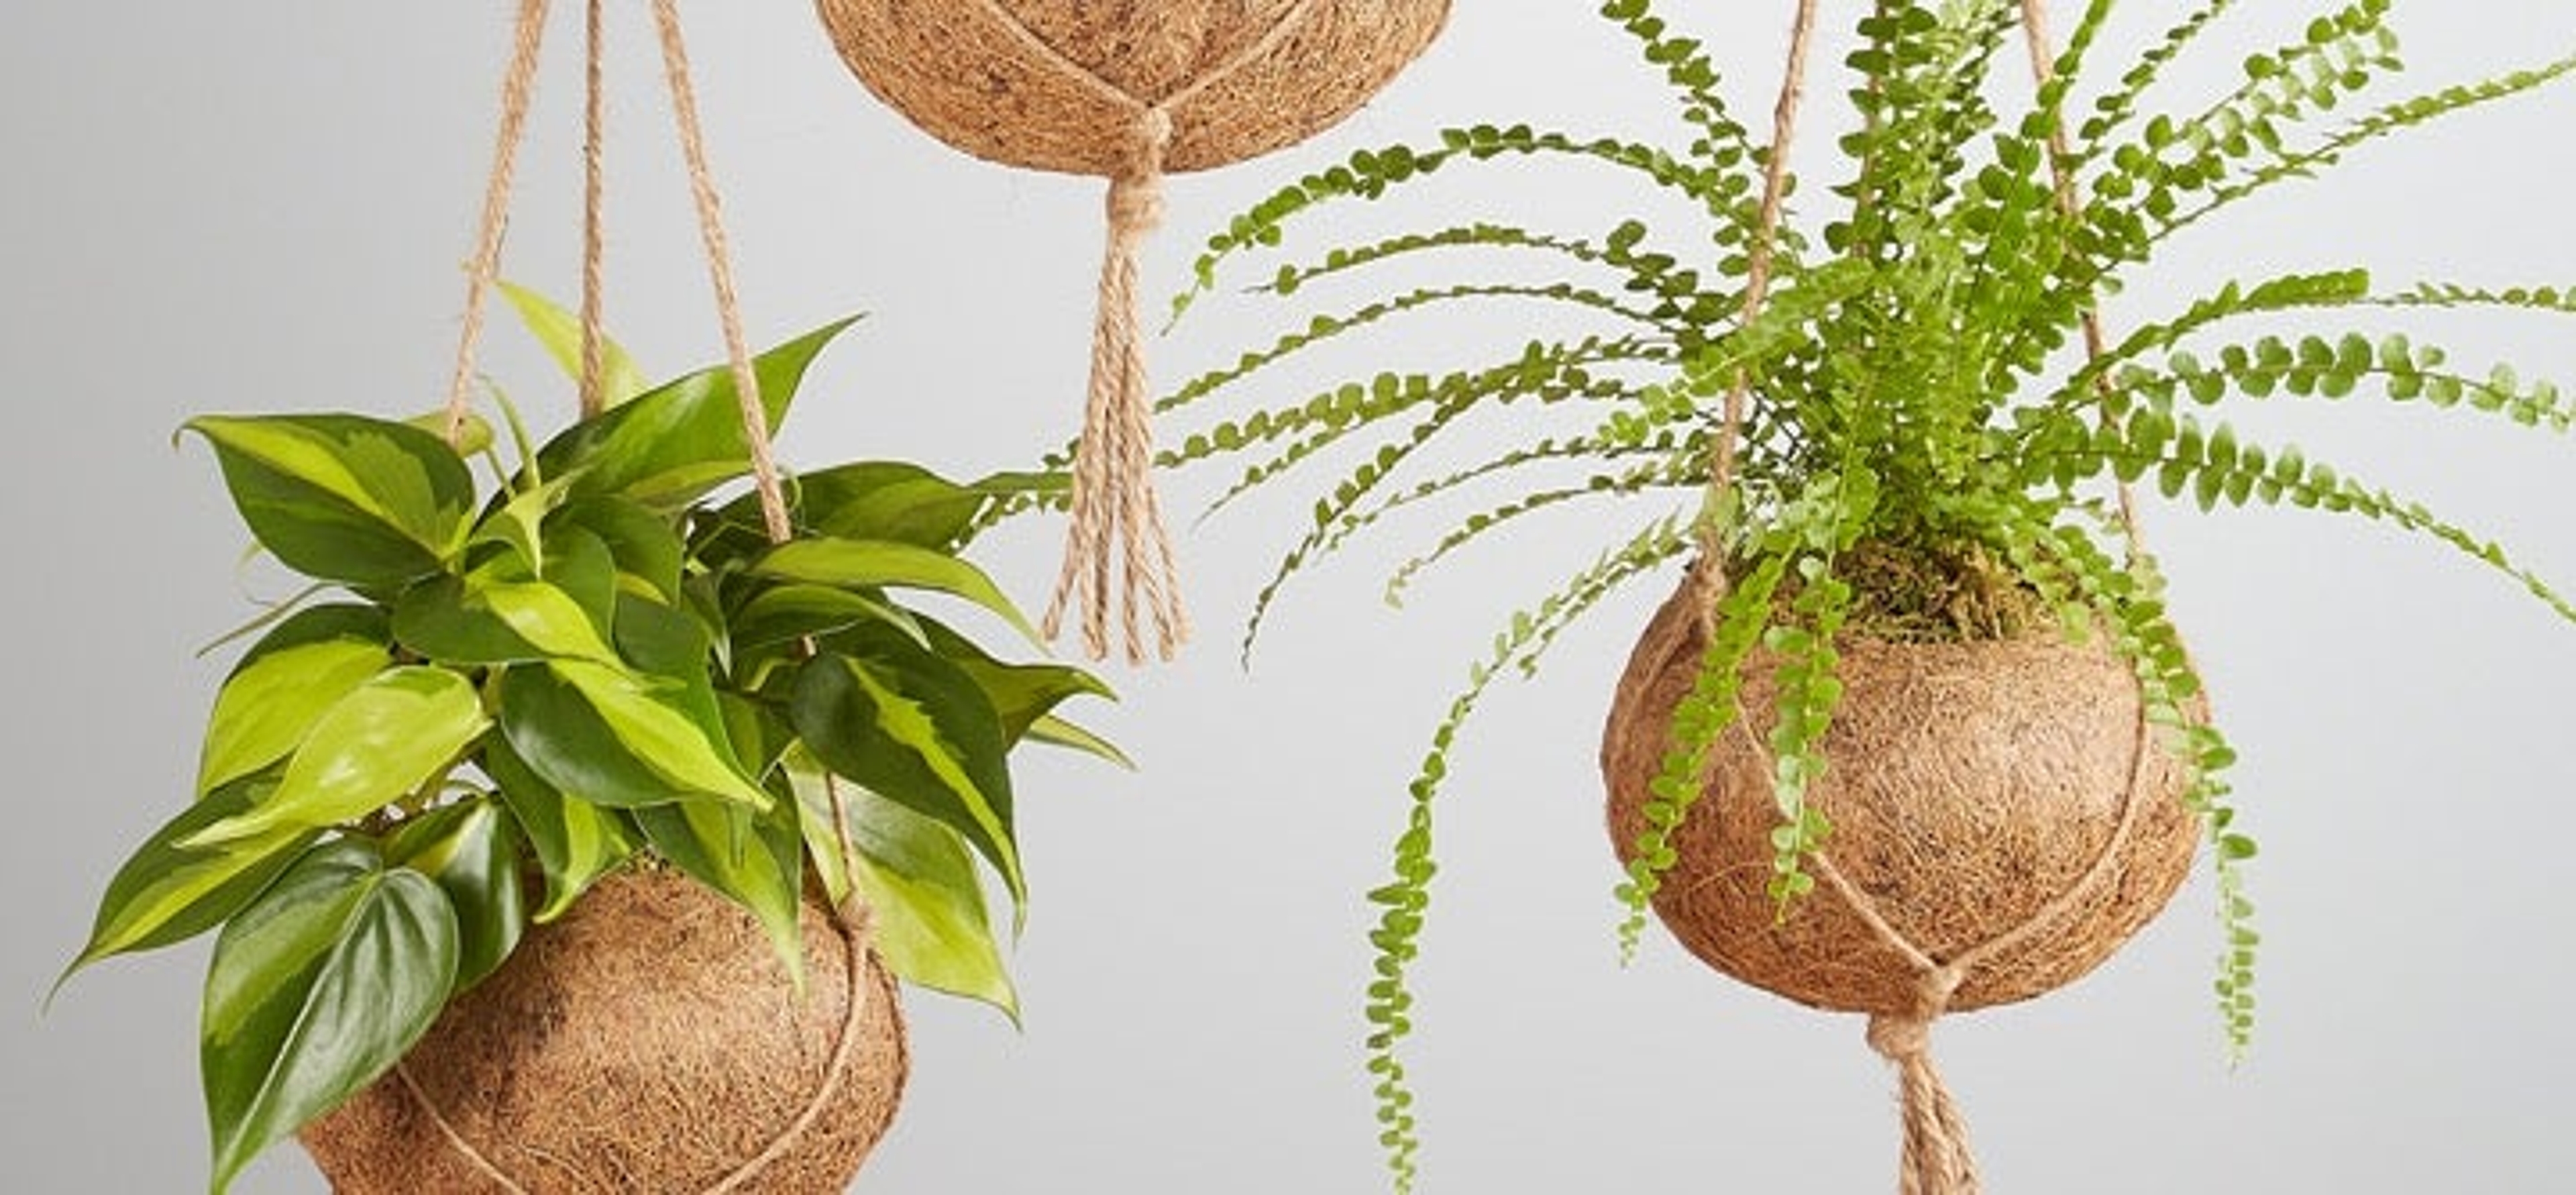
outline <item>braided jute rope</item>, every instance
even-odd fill
[[[604,0],[587,0],[585,19],[586,48],[583,158],[584,162],[582,293],[580,320],[579,413],[587,420],[605,411],[608,399],[604,392],[605,204],[605,61]]]
[[[548,0],[521,0],[516,21],[513,54],[505,75],[496,144],[480,218],[476,247],[468,266],[469,280],[458,347],[444,415],[444,435],[451,445],[461,442],[470,412],[475,352],[484,321],[488,295],[496,280],[519,149],[523,141],[542,48],[548,8]]]
[[[2117,882],[2122,857],[2156,791],[2148,772],[2154,744],[2143,701],[2130,750],[2129,777],[2118,823],[2082,876],[2016,927],[1945,960],[1934,958],[1895,927],[1820,849],[1812,862],[1832,890],[1880,942],[1904,959],[1917,975],[1911,1007],[1902,1012],[1871,1015],[1864,1038],[1898,1073],[1903,1134],[1898,1181],[1901,1195],[1977,1195],[1982,1187],[1963,1112],[1932,1061],[1929,1033],[1969,974],[1986,961],[2013,952],[2092,903]],[[1800,0],[1793,25],[1765,171],[1760,222],[1750,253],[1741,322],[1750,325],[1767,296],[1786,179],[1786,159],[1794,137],[1818,6],[1816,0]],[[1712,504],[1734,485],[1736,454],[1750,388],[1750,372],[1739,366],[1730,384],[1713,451],[1710,486]],[[1692,579],[1703,634],[1713,636],[1716,604],[1726,595],[1725,552],[1713,519],[1703,519],[1699,556]],[[2021,16],[2035,83],[2043,89],[2053,80],[2054,60],[2041,0],[2020,0]],[[2081,198],[2067,163],[2068,145],[2062,119],[2051,130],[2048,145],[2057,203],[2069,218],[2081,213]],[[2142,549],[2134,495],[2126,482],[2118,486],[2119,517],[2133,557]],[[2108,341],[2097,306],[2088,302],[2081,318],[2088,358],[2099,359]]]
[[[1155,463],[1135,295],[1137,255],[1159,216],[1163,176],[1229,165],[1303,140],[1351,115],[1421,53],[1445,24],[1450,0],[1173,0],[1113,4],[1066,0],[814,0],[819,16],[846,65],[867,89],[924,131],[978,158],[1019,167],[1099,176],[1109,180],[1108,214],[1083,431],[1075,452],[1063,564],[1041,624],[1052,639],[1078,621],[1087,655],[1106,658],[1115,622],[1130,663],[1144,663],[1148,644],[1168,659],[1190,635],[1170,539],[1149,473]]]

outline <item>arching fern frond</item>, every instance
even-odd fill
[[[1669,335],[1671,328],[1650,312],[1626,305],[1609,294],[1568,284],[1468,283],[1417,288],[1340,314],[1320,314],[1311,318],[1305,328],[1280,335],[1266,348],[1242,354],[1233,364],[1204,372],[1156,403],[1157,413],[1177,411],[1271,365],[1344,334],[1406,312],[1473,299],[1542,301],[1562,304],[1644,326]]]
[[[1741,172],[1686,164],[1656,145],[1608,137],[1587,140],[1522,124],[1505,127],[1486,125],[1444,131],[1440,148],[1423,148],[1401,144],[1357,152],[1342,164],[1311,175],[1279,190],[1236,217],[1226,230],[1211,237],[1193,267],[1194,283],[1173,300],[1174,319],[1214,288],[1220,263],[1239,253],[1281,241],[1286,226],[1296,217],[1321,204],[1338,199],[1376,199],[1394,187],[1430,174],[1453,160],[1482,161],[1505,156],[1552,156],[1601,164],[1638,175],[1658,187],[1701,204],[1724,222],[1733,221],[1732,200],[1752,184]]]
[[[1575,500],[1630,496],[1655,488],[1701,488],[1705,483],[1698,475],[1702,467],[1696,460],[1667,460],[1646,464],[1621,473],[1597,473],[1574,485],[1530,491],[1511,501],[1475,512],[1443,534],[1431,547],[1402,561],[1384,583],[1382,593],[1390,605],[1400,605],[1413,583],[1429,569],[1448,559],[1454,552],[1517,520]]]
[[[1359,431],[1428,406],[1435,431],[1482,403],[1508,404],[1531,398],[1543,406],[1573,398],[1600,400],[1626,396],[1630,384],[1614,375],[1593,372],[1600,366],[1661,360],[1665,352],[1660,346],[1633,339],[1607,340],[1591,338],[1571,344],[1531,343],[1515,361],[1479,370],[1462,370],[1439,376],[1381,374],[1365,387],[1353,382],[1316,396],[1301,407],[1274,409],[1188,436],[1181,448],[1158,458],[1158,465],[1175,465],[1239,451],[1301,433],[1286,448],[1247,467],[1236,482],[1211,505],[1213,511]]]

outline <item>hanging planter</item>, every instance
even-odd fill
[[[1677,139],[1485,123],[1363,152],[1264,197],[1211,238],[1183,315],[1241,269],[1277,297],[1402,265],[1396,291],[1316,314],[1162,400],[1178,420],[1368,329],[1399,345],[1417,313],[1522,301],[1549,317],[1535,339],[1479,367],[1352,376],[1244,414],[1197,417],[1174,463],[1225,462],[1243,492],[1341,461],[1251,613],[1247,651],[1282,586],[1302,568],[1411,509],[1472,502],[1387,584],[1393,602],[1429,567],[1544,517],[1550,546],[1584,541],[1586,563],[1511,617],[1433,729],[1371,935],[1369,1067],[1396,1189],[1413,1189],[1420,1147],[1404,1044],[1419,1009],[1408,982],[1431,901],[1437,811],[1461,733],[1497,679],[1534,670],[1566,629],[1632,581],[1684,573],[1637,643],[1613,700],[1600,753],[1630,952],[1654,915],[1715,968],[1806,1005],[1869,1015],[1868,1042],[1893,1062],[1904,1094],[1903,1191],[1963,1195],[1979,1186],[1962,1115],[1928,1060],[1931,1026],[1944,1013],[2029,999],[2086,975],[2167,903],[2205,837],[2227,943],[2216,988],[2231,1050],[2251,1034],[2255,945],[2244,867],[2254,853],[2225,779],[2233,756],[2168,612],[2131,483],[2205,510],[2284,505],[2374,520],[2460,552],[2576,622],[2576,606],[2485,538],[2290,447],[2253,442],[2218,417],[2233,400],[2340,399],[2361,391],[2564,434],[2576,405],[2531,371],[2461,369],[2445,349],[2387,329],[2413,312],[2576,313],[2570,291],[2438,279],[2391,286],[2344,266],[2233,281],[2116,329],[2100,305],[2183,228],[2211,236],[2232,205],[2318,174],[2370,142],[2576,75],[2576,55],[2342,116],[2401,69],[2384,0],[2331,4],[2293,41],[2247,53],[2213,48],[2216,6],[2179,20],[2132,62],[2101,63],[2119,5],[2086,6],[2062,53],[2049,43],[2038,0],[1863,4],[1850,56],[1851,132],[1807,157],[1795,138],[1819,3],[1801,0],[1768,137],[1736,121],[1712,58],[1645,0],[1600,5],[1675,101]],[[1642,204],[1591,226],[1493,217],[1257,259],[1332,205],[1385,198],[1431,173],[1502,169],[1591,171],[1638,184]],[[2245,63],[2237,90],[2159,114],[2165,66],[2188,53],[2225,53]],[[1572,520],[1622,504],[1648,511],[1605,527]],[[1791,158],[1831,168],[1793,190]]]
[[[1104,4],[1048,0],[817,0],[823,21],[846,63],[870,90],[922,129],[964,152],[1005,165],[1107,177],[1109,241],[1100,284],[1088,408],[1072,480],[1065,566],[1044,624],[1053,638],[1069,604],[1080,607],[1086,648],[1094,660],[1107,655],[1113,596],[1130,662],[1144,658],[1138,606],[1150,613],[1158,652],[1168,660],[1188,633],[1168,536],[1154,490],[1149,394],[1137,308],[1137,258],[1144,239],[1161,218],[1163,176],[1232,164],[1310,138],[1354,112],[1426,48],[1446,20],[1449,0],[1177,0]]]
[[[1835,672],[1844,688],[1820,753],[1824,768],[1805,800],[1833,830],[1809,862],[1826,882],[1786,914],[1773,892],[1776,756],[1741,719],[1712,742],[1700,800],[1669,838],[1676,858],[1655,894],[1654,909],[1684,947],[1726,974],[1809,1006],[1903,1021],[1937,1010],[1961,1011],[2029,999],[2070,983],[2100,964],[2159,911],[2187,874],[2201,828],[2181,802],[2189,777],[2149,734],[2131,670],[2106,644],[2069,644],[2051,626],[2004,639],[1911,643],[1846,635]],[[1656,612],[1618,683],[1600,753],[1613,845],[1629,866],[1653,838],[1647,814],[1672,741],[1674,712],[1696,687],[1706,647],[1701,590],[1686,585]],[[1752,711],[1779,707],[1778,656],[1760,651],[1743,666],[1738,702]]]
[[[253,638],[215,699],[192,803],[144,843],[110,882],[77,968],[217,930],[204,999],[201,1049],[217,1193],[270,1144],[297,1135],[342,1193],[610,1191],[841,1193],[889,1125],[908,1070],[895,978],[1017,1011],[984,893],[988,870],[1026,913],[1009,760],[1030,739],[1121,758],[1053,710],[1106,687],[1079,668],[1008,662],[915,605],[921,593],[977,608],[1036,643],[1035,627],[961,552],[990,508],[1020,493],[1005,481],[960,486],[906,461],[855,461],[782,477],[770,449],[813,360],[855,320],[840,320],[755,356],[745,344],[672,0],[654,3],[729,361],[653,387],[601,327],[598,216],[600,2],[591,4],[591,181],[582,312],[509,290],[528,327],[581,388],[580,419],[539,445],[499,391],[515,461],[473,409],[473,359],[545,25],[544,0],[525,0],[448,409],[407,423],[354,414],[207,415],[186,424],[214,450],[235,506],[263,552],[310,584],[231,638]]]
[[[508,964],[454,1001],[396,1071],[299,1134],[338,1195],[392,1195],[598,1188],[606,1177],[637,1191],[842,1191],[891,1124],[909,1066],[894,979],[858,935],[809,903],[800,920],[808,994],[799,998],[756,917],[679,872],[648,867],[605,878],[555,922],[533,927]]]

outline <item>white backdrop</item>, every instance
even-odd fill
[[[234,571],[243,543],[204,451],[167,447],[187,414],[284,408],[427,409],[443,388],[511,6],[293,0],[195,5],[12,0],[0,36],[0,361],[6,364],[4,746],[13,765],[0,863],[0,1189],[35,1192],[184,1191],[204,1181],[193,1035],[203,944],[100,967],[38,1010],[113,867],[181,798],[219,662],[190,653],[249,611]],[[2517,1192],[2567,1189],[2568,983],[2576,968],[2561,842],[2575,834],[2576,634],[2507,584],[2388,530],[2291,512],[2204,518],[2158,504],[2149,527],[2244,761],[2237,784],[2267,851],[2253,872],[2267,941],[2257,1053],[2230,1075],[2206,994],[2217,946],[2205,876],[2122,959],[2049,1001],[1944,1023],[1938,1042],[1996,1192]],[[1024,837],[1037,903],[1018,961],[1028,1028],[934,995],[910,999],[917,1074],[898,1127],[858,1186],[868,1192],[1349,1192],[1382,1189],[1360,1049],[1368,908],[1420,742],[1494,620],[1551,578],[1516,548],[1475,554],[1390,613],[1365,566],[1302,580],[1251,675],[1233,665],[1230,626],[1304,518],[1305,491],[1247,502],[1182,542],[1204,640],[1182,665],[1121,677],[1126,702],[1095,719],[1144,763],[1137,776],[1056,757],[1024,768]],[[1732,986],[1657,938],[1634,970],[1619,972],[1592,753],[1609,682],[1654,595],[1642,586],[1567,640],[1541,681],[1500,690],[1453,776],[1416,1047],[1430,1191],[1887,1190],[1895,1146],[1892,1086],[1859,1029]],[[904,454],[959,475],[1023,463],[1074,426],[1098,247],[1098,184],[986,167],[917,136],[848,79],[803,4],[688,6],[755,339],[769,343],[854,308],[875,314],[826,358],[786,449],[791,461]],[[2365,260],[2390,281],[2576,282],[2566,199],[2576,90],[2463,117],[2189,238],[2121,303],[2141,311],[2230,277]],[[1168,294],[1205,231],[1295,170],[1450,121],[1543,119],[1584,132],[1660,117],[1658,89],[1577,0],[1462,4],[1444,41],[1371,109],[1313,145],[1223,174],[1177,180],[1148,288]],[[2576,584],[2567,441],[2352,402],[2245,418],[2508,541],[2545,574]],[[638,5],[619,5],[611,320],[655,372],[704,364],[719,352]],[[560,28],[525,172],[508,273],[557,294],[572,290],[575,76],[571,28]],[[2576,48],[2576,5],[2405,5],[2413,87],[2451,82]],[[1366,219],[1419,226],[1482,207],[1597,230],[1616,194],[1576,171],[1501,171]],[[1747,119],[1766,111],[1786,5],[1731,5],[1710,26]],[[2576,324],[2524,318],[2443,325],[2465,360],[2501,354],[2576,379]],[[1166,379],[1281,327],[1275,307],[1231,301],[1157,346]],[[2306,6],[2267,3],[2218,30],[2174,94],[2200,96]],[[1052,578],[1055,528],[1029,525],[994,539],[985,559],[1027,602]],[[565,409],[548,367],[503,324],[486,364],[550,418]],[[237,1186],[263,1195],[323,1189],[300,1152],[277,1149]],[[1465,332],[1500,350],[1533,330],[1498,311]],[[1579,515],[1524,541],[1590,554]],[[2130,46],[2177,6],[2134,3],[2120,33]],[[1215,492],[1205,473],[1170,483],[1183,511]]]

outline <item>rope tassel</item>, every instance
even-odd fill
[[[1139,314],[1139,259],[1144,241],[1162,220],[1163,157],[1173,135],[1169,112],[1159,106],[1143,111],[1137,123],[1137,160],[1133,169],[1111,180],[1108,196],[1109,237],[1102,269],[1085,421],[1073,468],[1070,518],[1062,570],[1042,627],[1049,640],[1060,635],[1068,610],[1078,606],[1086,653],[1095,661],[1107,657],[1113,597],[1129,664],[1146,662],[1140,608],[1151,616],[1156,654],[1168,663],[1189,635],[1171,542],[1153,483],[1152,405]]]

